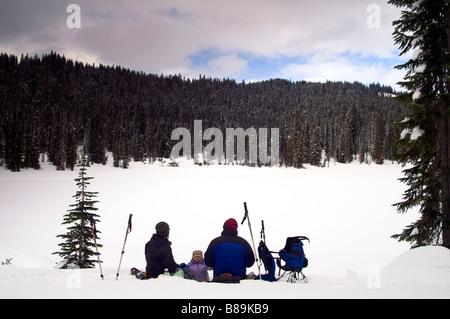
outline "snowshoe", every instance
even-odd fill
[[[147,279],[146,276],[146,272],[141,271],[134,267],[132,268],[131,269],[131,274],[135,276],[138,279],[142,280]]]

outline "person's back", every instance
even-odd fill
[[[214,267],[214,277],[224,274],[232,274],[230,275],[244,278],[246,276],[246,268],[253,266],[255,260],[253,252],[247,241],[237,235],[237,222],[231,218],[225,222],[221,236],[213,239],[205,253],[205,262],[208,267]]]
[[[172,252],[168,238],[169,232],[169,227],[167,223],[161,222],[156,225],[156,231],[157,233],[153,235],[150,241],[146,243],[145,250],[145,254],[147,263],[146,272],[146,278],[157,278],[161,274],[163,274],[166,268],[171,273],[175,272],[178,267],[178,265],[174,260]]]

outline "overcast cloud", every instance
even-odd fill
[[[392,68],[401,63],[408,57],[400,57],[392,39],[392,21],[401,16],[398,9],[379,0],[229,0],[225,1],[209,0],[131,0],[127,1],[111,0],[104,1],[82,0],[0,0],[0,51],[15,55],[48,53],[52,50],[74,59],[90,63],[113,64],[148,73],[180,74],[187,77],[196,77],[200,74],[220,78],[228,77],[248,81],[280,77],[295,80],[309,80],[320,81],[331,80],[360,81],[364,83],[378,82],[393,86],[402,79],[403,73]],[[80,18],[81,28],[68,28],[66,21],[73,12],[67,12],[67,6],[72,3],[79,5],[81,12]]]

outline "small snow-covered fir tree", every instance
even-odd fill
[[[83,156],[80,166],[79,177],[75,179],[76,184],[79,189],[74,196],[76,203],[69,206],[73,208],[68,210],[64,217],[62,225],[69,225],[66,232],[68,233],[56,236],[66,240],[59,245],[62,251],[54,252],[64,259],[66,266],[77,266],[81,268],[95,268],[94,264],[100,260],[91,258],[98,255],[92,250],[95,246],[99,247],[103,246],[96,243],[96,233],[98,232],[95,227],[95,223],[98,222],[99,215],[94,213],[99,209],[93,206],[99,201],[92,200],[97,196],[98,192],[89,192],[86,190],[89,182],[94,177],[87,177],[86,172],[88,165],[86,158]]]

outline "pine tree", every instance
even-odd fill
[[[407,94],[399,97],[399,101],[406,102],[408,109],[408,115],[398,126],[403,130],[398,144],[399,150],[397,158],[403,164],[409,163],[414,166],[404,171],[405,177],[400,180],[410,187],[404,194],[402,202],[395,204],[399,213],[404,213],[414,206],[420,206],[421,219],[404,229],[403,233],[392,236],[397,239],[413,242],[414,246],[437,244],[450,248],[450,184],[449,131],[450,83],[449,76],[450,54],[450,0],[389,0],[390,4],[404,8],[400,20],[394,21],[394,40],[399,46],[402,55],[415,49],[410,61],[396,68],[408,70],[403,82],[398,83],[408,90]]]
[[[322,157],[322,149],[321,140],[322,140],[320,128],[319,126],[316,126],[313,131],[310,147],[310,164],[316,166],[320,166]]]
[[[49,160],[55,165],[57,170],[65,170],[65,164],[66,162],[65,157],[64,146],[65,142],[64,133],[64,129],[63,125],[56,120],[53,120],[53,127],[51,131],[50,147],[48,153]]]
[[[66,263],[66,267],[75,265],[81,268],[94,268],[94,263],[98,261],[91,258],[98,255],[91,249],[96,246],[101,247],[103,246],[96,243],[96,235],[99,231],[96,230],[95,225],[98,221],[99,215],[94,213],[99,209],[93,206],[99,201],[92,200],[97,196],[98,192],[89,192],[86,190],[89,182],[93,177],[86,177],[86,169],[88,166],[86,158],[83,156],[80,168],[79,177],[75,179],[76,184],[79,189],[74,196],[76,203],[71,205],[72,209],[69,209],[65,215],[62,225],[71,225],[67,227],[68,233],[56,236],[66,240],[59,245],[62,251],[53,253],[63,258]],[[94,225],[91,224],[94,220]]]
[[[66,153],[66,167],[71,169],[73,171],[76,163],[77,157],[77,146],[74,138],[73,129],[69,129],[66,135],[65,143]]]
[[[384,121],[383,120],[382,115],[377,112],[374,115],[374,134],[373,138],[374,142],[373,156],[372,157],[376,164],[383,164],[385,159],[385,147],[384,142],[386,134],[385,129]]]
[[[349,163],[353,160],[351,135],[351,130],[350,123],[345,119],[342,126],[339,129],[337,147],[338,153],[337,151],[336,157],[337,161],[341,163]]]
[[[89,128],[87,146],[87,150],[89,157],[89,161],[93,163],[100,164],[106,164],[106,153],[104,144],[103,133],[103,128],[102,117],[100,113],[95,113],[90,123]]]
[[[10,117],[5,136],[5,148],[6,146],[5,157],[6,167],[13,172],[19,172],[22,165],[23,143],[23,127],[22,122],[20,119],[20,111],[15,109],[14,110],[12,116]]]
[[[39,126],[37,123],[38,114],[36,114],[29,128],[29,132],[26,133],[24,144],[24,160],[23,167],[29,167],[35,169],[40,169],[39,158],[40,154],[39,153],[40,148],[39,147],[39,130],[40,132]]]

